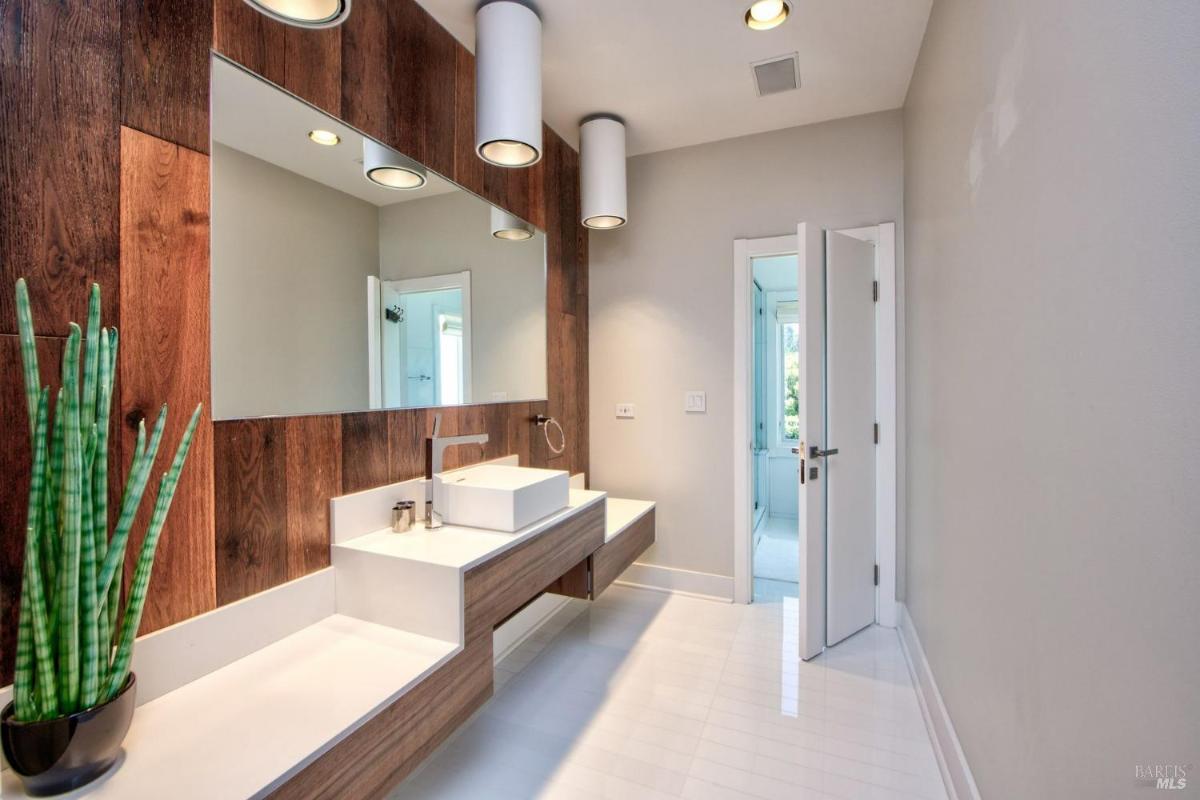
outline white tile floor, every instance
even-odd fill
[[[755,530],[755,542],[752,560],[754,602],[778,603],[789,597],[794,598],[798,596],[799,549],[797,519],[769,516],[763,519]]]
[[[392,799],[619,798],[757,798],[789,800],[943,800],[946,796],[895,631],[871,627],[808,664],[795,658],[797,610],[794,597],[745,607],[616,586],[591,605],[576,600],[497,666],[495,697],[388,797]]]

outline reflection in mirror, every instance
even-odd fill
[[[546,395],[545,237],[540,231],[245,71],[214,57],[212,95],[212,386],[215,419],[543,399]]]

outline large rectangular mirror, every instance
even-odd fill
[[[214,56],[212,74],[212,401],[214,418],[223,419],[542,399],[546,397],[545,236],[538,230],[239,67]],[[379,167],[372,177],[392,186],[425,181],[417,188],[393,188],[367,179],[367,167]]]

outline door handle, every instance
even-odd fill
[[[815,458],[826,457],[838,454],[838,449],[834,448],[822,450],[816,446],[810,446],[809,458]]]
[[[790,452],[794,455],[799,455],[801,451],[799,447],[793,447]]]

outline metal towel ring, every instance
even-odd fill
[[[561,425],[554,417],[539,414],[535,417],[535,421],[538,426],[542,428],[546,443],[551,452],[556,455],[560,455],[565,451],[567,442],[564,430]],[[551,423],[557,428],[561,439],[561,445],[557,449],[552,443],[549,432]]]

